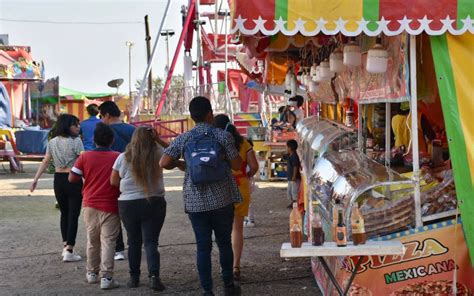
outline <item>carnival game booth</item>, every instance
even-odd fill
[[[26,46],[10,46],[0,45],[0,82],[5,88],[9,98],[10,120],[8,126],[13,127],[15,124],[15,120],[22,119],[27,119],[31,117],[31,105],[29,93],[28,83],[34,81],[39,81],[43,79],[44,75],[44,67],[42,63],[33,60],[31,56],[31,48]]]
[[[26,46],[13,46],[1,45],[0,48],[0,158],[9,161],[11,171],[16,171],[21,169],[21,164],[19,160],[23,155],[17,149],[13,128],[23,128],[32,117],[32,108],[31,104],[29,83],[42,80],[44,76],[44,65],[40,62],[34,61],[31,55],[31,48]]]
[[[326,241],[333,241],[333,210],[337,200],[343,209],[346,225],[350,225],[352,207],[357,203],[365,220],[365,231],[369,239],[369,245],[379,241],[398,241],[404,244],[404,254],[368,254],[360,261],[350,256],[326,258],[327,265],[316,259],[325,247],[305,247],[301,250],[284,247],[281,253],[289,257],[299,253],[312,258],[312,266],[317,283],[324,295],[340,294],[357,295],[402,295],[447,294],[470,295],[474,289],[474,272],[472,268],[474,255],[474,222],[471,214],[474,210],[474,152],[473,148],[474,125],[469,115],[473,113],[473,60],[474,28],[473,24],[474,6],[470,1],[388,1],[361,1],[284,0],[264,1],[232,0],[232,33],[240,35],[248,55],[265,61],[263,83],[267,85],[284,85],[290,95],[303,91],[311,103],[314,116],[302,121],[298,127],[304,176],[305,229],[311,242],[312,200],[319,203],[317,211],[322,216]],[[347,290],[335,289],[335,285],[348,286]]]

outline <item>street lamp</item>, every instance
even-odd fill
[[[129,51],[129,99],[132,101],[131,81],[131,64],[132,66],[131,59],[131,54],[132,48],[134,44],[134,43],[130,41],[126,41],[125,45],[128,47]]]
[[[168,75],[169,69],[169,37],[171,37],[175,34],[174,30],[170,29],[164,29],[166,30],[162,30],[160,33],[161,36],[165,36],[166,46],[167,60],[166,69],[165,67],[166,76]]]

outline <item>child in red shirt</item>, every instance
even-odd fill
[[[109,289],[116,288],[120,285],[113,278],[114,259],[116,239],[119,233],[120,225],[120,219],[118,215],[118,198],[120,193],[118,188],[110,185],[110,176],[112,171],[112,167],[119,153],[115,152],[110,149],[114,139],[114,134],[111,128],[103,123],[98,123],[94,133],[94,141],[97,148],[93,150],[82,153],[76,161],[69,175],[69,182],[79,182],[82,176],[84,180],[83,191],[83,214],[87,232],[87,270],[86,279],[89,284],[98,283],[99,270],[101,275],[100,285],[101,289]]]

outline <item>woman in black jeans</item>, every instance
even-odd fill
[[[154,129],[146,127],[140,127],[135,130],[130,143],[127,147],[125,152],[119,155],[113,167],[111,178],[111,185],[120,186],[121,194],[119,198],[119,214],[127,232],[128,240],[128,255],[130,274],[130,280],[128,284],[130,288],[138,287],[140,274],[141,249],[144,244],[149,274],[150,288],[159,291],[166,289],[160,280],[160,254],[158,250],[158,240],[165,219],[166,211],[165,191],[163,180],[163,172],[159,165],[163,149],[158,143],[160,138]]]
[[[73,252],[78,228],[78,220],[80,213],[82,201],[82,181],[78,183],[69,183],[68,178],[69,172],[80,154],[84,149],[81,139],[78,137],[80,129],[78,118],[72,115],[67,114],[63,114],[59,116],[54,129],[53,137],[48,143],[45,157],[39,168],[30,187],[32,193],[37,187],[38,180],[47,168],[52,159],[55,168],[54,181],[54,192],[61,213],[60,218],[60,225],[63,242],[63,247],[62,256],[64,262],[72,262],[81,260],[81,256]]]

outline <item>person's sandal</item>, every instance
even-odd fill
[[[242,280],[241,279],[240,267],[236,266],[234,267],[233,268],[233,274],[234,280],[238,281]]]

